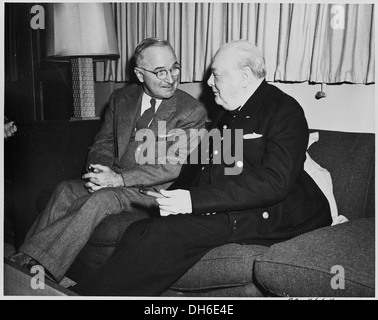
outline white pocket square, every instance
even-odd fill
[[[250,133],[252,134],[247,134],[243,135],[243,139],[247,140],[250,139],[255,139],[260,138],[264,135],[256,133]]]

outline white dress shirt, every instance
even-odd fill
[[[144,112],[151,107],[151,102],[149,101],[153,98],[151,97],[145,93],[143,93],[142,99],[141,110],[141,114],[142,116]],[[162,99],[156,99],[155,97],[156,102],[155,109],[155,113],[156,113],[162,101]]]

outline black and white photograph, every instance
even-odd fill
[[[334,1],[256,2],[152,2],[2,2],[3,45],[2,56],[2,109],[4,120],[4,137],[1,141],[3,264],[2,299],[51,299],[68,300],[101,299],[144,300],[136,315],[192,318],[203,315],[235,316],[238,312],[237,301],[255,300],[313,300],[372,299],[376,298],[375,175],[376,132],[375,69],[376,6],[374,2],[349,2]]]

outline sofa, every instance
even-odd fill
[[[162,295],[166,297],[375,297],[375,135],[368,133],[353,133],[319,130],[311,130],[319,132],[319,141],[310,146],[309,153],[314,161],[331,173],[334,193],[339,214],[349,218],[348,222],[319,229],[271,246],[232,244],[213,249]],[[6,191],[8,200],[6,214],[13,230],[16,247],[21,245],[27,231],[46,203],[54,187],[63,180],[79,178],[84,171],[86,154],[102,122],[94,121],[70,122],[66,121],[37,123],[19,127],[19,131],[12,141],[7,142],[5,148]],[[114,250],[124,231],[134,221],[158,214],[154,213],[135,212],[107,217],[100,223],[66,275],[76,282],[91,270],[105,263]]]

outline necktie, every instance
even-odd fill
[[[148,127],[151,121],[154,117],[155,113],[155,109],[156,101],[153,97],[150,101],[151,105],[151,107],[147,109],[139,119],[138,118],[137,124],[136,126],[137,130],[145,128],[149,128]]]

